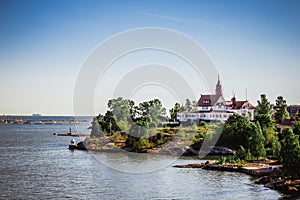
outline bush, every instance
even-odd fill
[[[219,158],[218,163],[221,164],[225,164],[227,160],[227,158],[223,156]]]
[[[250,161],[252,158],[252,156],[249,150],[248,151],[246,155],[245,160]]]
[[[245,160],[247,155],[247,153],[243,146],[240,146],[236,152],[235,156],[236,156],[237,159]]]
[[[131,126],[127,121],[121,120],[118,122],[117,123],[118,127],[123,131],[127,131],[130,130]]]

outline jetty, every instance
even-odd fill
[[[53,135],[62,136],[77,137],[84,137],[92,135],[90,133],[80,134],[65,133],[60,133],[62,134],[55,134]]]
[[[209,162],[205,163],[199,163],[183,165],[176,165],[172,167],[183,168],[201,168],[207,170],[225,171],[230,172],[237,172],[244,173],[251,176],[256,177],[260,177],[271,174],[276,173],[280,170],[282,166],[280,165],[258,164],[260,163],[248,163],[244,165],[236,164],[211,164]]]

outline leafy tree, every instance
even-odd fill
[[[225,121],[224,127],[218,142],[217,144],[219,145],[226,146],[231,148],[236,149],[240,146],[244,146],[247,150],[249,147],[249,140],[248,142],[249,134],[250,122],[248,118],[237,114],[233,114],[235,115],[230,116],[226,122]]]
[[[284,100],[282,96],[278,96],[280,97],[277,97],[276,101],[276,105],[274,106],[275,114],[274,112],[274,117],[277,123],[279,123],[286,119],[289,119],[290,118],[289,114],[287,110],[287,107],[286,100]]]
[[[104,131],[106,130],[106,123],[104,119],[104,116],[101,114],[100,114],[96,117],[99,124],[103,132]]]
[[[102,137],[104,134],[102,130],[101,131],[101,127],[99,123],[97,118],[95,118],[97,117],[93,118],[92,125],[91,136],[94,137]]]
[[[185,110],[189,112],[193,110],[193,103],[189,100],[191,99],[186,99],[185,102],[185,107],[184,105]]]
[[[131,111],[134,105],[134,103],[132,100],[124,99],[120,97],[116,99],[112,99],[108,101],[108,106],[109,110],[113,113],[113,117],[114,116],[117,123],[122,120],[122,121],[127,122],[131,116]]]
[[[154,145],[149,141],[149,134],[151,130],[151,128],[156,128],[158,124],[159,125],[161,121],[166,121],[164,120],[166,113],[166,109],[163,107],[161,102],[157,99],[152,99],[154,100],[146,101],[141,103],[137,106],[132,107],[132,118],[134,123],[131,126],[126,142],[126,146],[133,148],[135,150],[140,150],[145,148],[149,148]]]
[[[126,121],[122,120],[120,120],[117,124],[120,129],[120,130],[125,131],[127,131],[131,128],[131,124]]]
[[[161,121],[165,121],[166,111],[166,110],[162,105],[161,101],[158,99],[153,99],[155,100],[150,100],[149,103],[150,107],[148,111],[152,120],[152,122],[154,122],[158,125]]]
[[[177,113],[181,111],[180,110],[181,108],[179,103],[175,103],[174,107],[171,109],[169,111],[171,117],[171,121],[177,121],[178,120],[177,117]]]
[[[102,131],[106,132],[106,135],[112,135],[112,133],[116,131],[120,131],[120,129],[117,124],[113,114],[111,111],[107,111],[105,115],[104,116],[100,114],[98,115],[97,120],[102,130]]]
[[[161,121],[165,121],[166,110],[162,105],[162,104],[159,99],[155,99],[153,100],[152,100],[140,103],[139,106],[134,106],[132,110],[132,115],[133,121],[137,124],[141,126],[147,127],[151,124],[152,127],[155,127],[160,124]]]
[[[255,123],[257,124],[251,123],[250,124],[250,128],[249,133],[250,131],[249,140],[249,148],[251,155],[256,157],[258,161],[259,156],[260,157],[262,157],[266,156],[266,151],[264,145],[265,138],[264,137],[262,133],[261,127],[260,126],[258,122]]]
[[[193,100],[192,103],[192,107],[193,105],[192,111],[197,111],[198,103],[197,101]]]
[[[153,144],[152,145],[149,141],[149,130],[147,127],[138,125],[136,124],[132,124],[131,128],[128,135],[125,143],[126,145],[134,150],[141,150],[146,148],[150,148]]]
[[[281,141],[281,145],[280,156],[284,171],[286,175],[299,176],[300,174],[300,148],[298,136],[294,134],[290,128],[285,128],[282,133],[283,135],[283,140]]]

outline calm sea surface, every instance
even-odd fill
[[[67,123],[63,124],[46,125],[22,124],[0,124],[0,199],[214,199],[252,199],[279,199],[281,195],[260,185],[254,184],[247,175],[236,173],[209,171],[198,169],[185,169],[173,168],[172,165],[199,162],[192,159],[177,159],[173,157],[142,154],[135,156],[119,153],[93,153],[82,151],[71,151],[67,149],[72,137],[61,137],[53,135],[53,133],[66,133],[71,127],[74,133],[76,127],[80,133],[88,133],[87,127],[91,124],[85,123],[74,125]]]

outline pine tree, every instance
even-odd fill
[[[286,175],[299,176],[300,174],[300,148],[298,136],[294,134],[290,128],[285,128],[282,133],[283,135],[283,139],[281,142],[281,147],[280,156],[284,171]]]
[[[261,94],[261,100],[256,102],[258,103],[258,104],[255,109],[255,115],[254,120],[259,122],[262,129],[268,129],[268,128],[273,126],[272,117],[272,112],[271,108],[270,103],[266,97],[266,95],[265,94]]]
[[[293,126],[294,124],[294,128],[293,131],[295,135],[300,135],[300,121],[296,121],[298,122],[294,122]]]
[[[250,131],[249,144],[250,144],[249,147],[250,153],[258,159],[259,157],[263,157],[266,156],[266,151],[264,145],[265,138],[264,137],[262,133],[262,131],[259,123],[257,121],[256,124],[252,123],[251,122],[249,133]]]
[[[255,111],[254,121],[259,123],[262,130],[263,136],[265,137],[266,141],[267,143],[268,141],[269,136],[268,134],[274,130],[274,123],[272,119],[272,112],[271,108],[270,103],[266,97],[266,95],[265,94],[261,94],[261,100],[256,102],[259,104],[256,106]]]
[[[274,135],[271,135],[270,141],[271,145],[271,147],[272,155],[276,157],[277,159],[280,155],[280,151],[281,147],[278,136]]]

